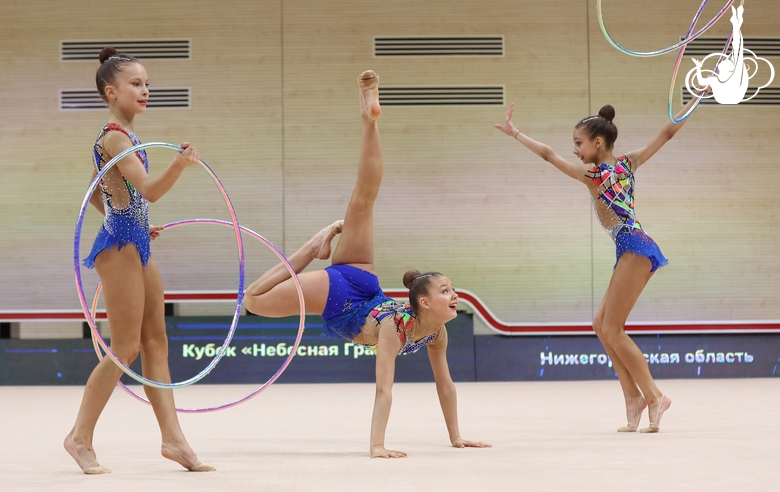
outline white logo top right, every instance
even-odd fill
[[[693,59],[695,66],[686,76],[686,88],[694,97],[705,98],[714,97],[718,103],[734,105],[751,99],[774,80],[774,68],[768,60],[757,56],[750,50],[744,48],[744,41],[741,32],[744,8],[740,6],[736,9],[732,6],[732,13],[731,22],[733,27],[730,54],[716,53],[708,55],[701,61]],[[769,80],[763,85],[757,88],[755,93],[745,99],[749,81],[758,73],[759,59],[769,65],[770,75]],[[715,70],[702,69],[702,64],[712,57],[718,57]],[[706,95],[701,93],[707,86],[711,87],[712,95]],[[690,85],[694,78],[697,86],[692,89]],[[745,56],[746,52],[753,56]]]

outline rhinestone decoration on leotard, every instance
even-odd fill
[[[609,233],[616,245],[616,266],[622,255],[627,251],[651,259],[651,273],[668,263],[656,243],[646,233],[641,225],[636,219],[634,207],[634,188],[635,184],[631,159],[627,154],[618,158],[614,166],[603,163],[599,165],[593,165],[588,171],[587,176],[592,180],[597,198],[591,192],[591,199],[595,213],[604,229]],[[598,206],[596,200],[603,206]]]
[[[349,298],[344,301],[343,310],[343,311],[347,311],[351,309],[352,309],[353,303],[352,299],[350,298]]]
[[[386,317],[390,315],[394,315],[394,321],[398,335],[403,345],[398,354],[410,354],[416,352],[431,343],[438,332],[431,334],[416,342],[413,341],[416,324],[416,319],[409,303],[400,303],[391,299],[377,306],[370,312],[370,316],[374,318],[379,322]]]
[[[97,235],[90,254],[84,260],[84,265],[93,269],[96,256],[102,251],[116,246],[120,250],[124,245],[132,244],[136,247],[143,265],[147,266],[150,255],[150,245],[148,211],[148,201],[126,180],[116,166],[100,180],[99,188],[103,199],[105,216],[102,226]],[[109,123],[101,129],[96,139],[93,150],[93,161],[98,173],[106,165],[108,154],[103,147],[103,141],[109,132],[116,131],[125,134],[135,146],[141,144],[137,136],[114,123]],[[141,150],[135,153],[148,173],[148,159],[145,151]]]

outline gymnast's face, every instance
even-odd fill
[[[115,80],[109,85],[107,85],[105,91],[109,101],[110,106],[119,110],[133,115],[143,113],[146,108],[149,96],[149,82],[146,70],[140,63],[132,62],[123,65],[121,71],[118,72]]]
[[[437,323],[445,323],[457,317],[457,312],[458,296],[449,278],[445,276],[441,275],[432,277],[428,284],[426,294],[418,299],[420,306],[425,312],[425,316]]]
[[[594,164],[597,158],[599,149],[603,144],[603,140],[600,136],[593,139],[589,137],[584,127],[574,128],[573,138],[574,148],[573,153],[586,164]]]

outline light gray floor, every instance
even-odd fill
[[[84,476],[60,445],[71,425],[81,399],[81,387],[0,387],[0,491],[36,490],[113,491],[236,491],[247,490],[292,491],[304,490],[345,491],[522,491],[526,490],[577,491],[775,491],[780,490],[780,384],[774,379],[743,380],[668,380],[658,382],[674,403],[663,419],[660,435],[620,434],[614,430],[625,422],[618,382],[458,383],[460,429],[464,438],[493,443],[493,449],[451,449],[433,384],[397,384],[395,390],[386,446],[408,452],[409,458],[398,460],[373,460],[368,457],[368,438],[374,386],[366,384],[320,385],[275,385],[253,400],[232,409],[209,414],[181,415],[182,427],[203,462],[217,466],[217,473],[192,474],[159,456],[159,437],[151,409],[116,390],[98,426],[95,443],[100,462],[114,471],[108,476]],[[183,405],[214,404],[247,394],[252,387],[196,385],[176,392],[177,400]]]

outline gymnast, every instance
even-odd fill
[[[426,347],[436,383],[437,391],[452,446],[459,448],[471,447],[484,448],[490,444],[466,440],[461,437],[458,423],[456,390],[450,374],[446,356],[448,339],[445,323],[457,317],[458,296],[448,278],[437,272],[408,271],[404,276],[404,284],[409,290],[409,303],[403,305],[384,295],[374,272],[373,207],[383,175],[383,162],[377,125],[381,112],[378,93],[378,76],[372,71],[366,71],[358,78],[363,135],[356,184],[343,221],[338,221],[320,231],[289,258],[300,280],[307,309],[324,317],[324,335],[344,338],[354,343],[376,347],[376,393],[371,426],[370,457],[395,458],[407,457],[405,452],[385,448],[385,433],[391,406],[396,357]],[[247,288],[244,298],[245,308],[256,314],[272,317],[290,316],[299,312],[297,290],[285,266],[278,263]],[[313,259],[328,259],[331,255],[331,242],[338,233],[340,238],[332,256],[332,264],[323,270],[301,273]]]
[[[618,132],[613,120],[616,110],[610,105],[603,106],[597,116],[590,116],[577,123],[573,131],[574,153],[582,163],[570,163],[548,146],[530,138],[517,130],[512,121],[514,105],[510,104],[504,124],[493,125],[505,134],[513,137],[530,150],[565,174],[585,184],[589,190],[596,216],[616,244],[616,264],[607,290],[593,320],[593,329],[609,355],[619,379],[625,399],[627,425],[618,429],[619,433],[637,431],[644,408],[649,407],[649,426],[640,430],[644,433],[655,433],[659,431],[661,418],[673,401],[663,394],[654,382],[642,352],[624,330],[625,322],[645,286],[656,270],[669,263],[658,247],[636,219],[634,207],[634,173],[682,128],[683,124],[667,123],[658,135],[644,147],[615,157],[613,148]],[[679,119],[694,103],[697,98],[693,98],[678,114]]]
[[[150,241],[159,236],[161,227],[150,226],[148,219],[148,201],[156,201],[172,187],[185,168],[199,163],[199,152],[186,142],[181,145],[183,150],[159,176],[150,179],[146,154],[143,150],[125,157],[106,173],[89,202],[105,216],[90,254],[84,261],[84,265],[96,270],[102,281],[106,308],[111,332],[111,349],[128,367],[141,352],[143,377],[170,384],[170,379],[162,281],[155,262],[150,256]],[[98,134],[93,149],[94,166],[92,177],[113,157],[140,142],[133,132],[134,117],[144,112],[149,98],[147,71],[135,57],[115,52],[113,47],[105,47],[99,55],[100,64],[96,76],[97,89],[109,108],[108,122]],[[88,379],[75,424],[64,440],[64,446],[85,474],[103,474],[111,471],[98,463],[92,444],[95,426],[122,373],[112,360],[106,356],[95,368]],[[214,471],[213,467],[202,464],[185,439],[178,420],[172,390],[143,387],[155,413],[162,435],[161,455],[192,471]]]

